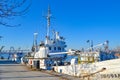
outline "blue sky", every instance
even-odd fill
[[[4,37],[0,42],[1,45],[5,45],[6,50],[7,49],[11,46],[13,46],[17,49],[18,47],[25,48],[31,48],[33,41],[33,34],[34,32],[38,32],[39,33],[38,38],[38,43],[42,40],[44,40],[46,31],[46,21],[44,17],[47,13],[48,4],[50,5],[53,18],[51,20],[51,30],[54,29],[60,32],[60,34],[66,38],[66,41],[69,49],[70,48],[79,49],[83,47],[87,49],[88,45],[86,42],[88,40],[93,40],[93,41],[95,45],[99,43],[101,43],[107,40],[109,40],[110,44],[110,48],[115,48],[116,46],[120,46],[120,1],[118,0],[32,0],[32,4],[29,10],[26,15],[20,17],[16,17],[15,19],[11,21],[14,24],[22,23],[20,27],[11,28],[7,28],[1,25],[0,34],[0,35]]]

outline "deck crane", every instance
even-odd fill
[[[99,47],[104,46],[104,49],[107,50],[108,50],[108,46],[109,42],[107,39],[105,42],[98,44],[94,46],[92,46],[86,50],[92,50],[90,49],[94,50],[94,49]]]

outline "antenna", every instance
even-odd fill
[[[49,37],[50,29],[50,21],[51,15],[50,6],[48,6],[48,13],[46,17],[47,21],[47,39]]]

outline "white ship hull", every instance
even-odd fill
[[[55,71],[58,72],[65,74],[66,74],[79,77],[84,80],[120,80],[120,59],[112,59],[114,60],[110,60],[99,62],[93,63],[93,64],[75,65],[63,66],[59,66],[55,67]],[[104,69],[104,70],[101,69],[105,68]]]

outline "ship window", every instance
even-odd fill
[[[51,50],[51,47],[49,47],[49,50]]]
[[[54,47],[54,50],[56,50],[56,47]]]
[[[58,50],[61,50],[60,46],[59,48],[58,46]]]

